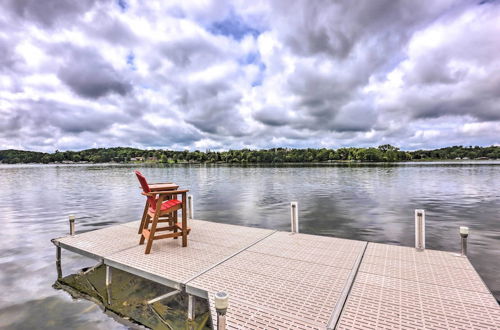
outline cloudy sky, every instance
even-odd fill
[[[2,0],[0,4],[0,149],[10,148],[46,151],[118,146],[153,148],[216,150],[235,148],[375,146],[390,143],[408,150],[456,145],[500,145],[500,2],[481,0],[456,1],[374,0],[347,1],[317,0],[291,1],[182,1]]]

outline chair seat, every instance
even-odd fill
[[[169,211],[167,210],[177,205],[182,204],[182,202],[176,199],[171,199],[173,200],[169,200],[162,203],[161,207],[161,211],[164,212]],[[154,213],[155,211],[154,209],[150,207],[149,210],[149,212]]]

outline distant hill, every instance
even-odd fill
[[[0,150],[0,162],[8,164],[25,163],[72,163],[89,162],[94,163],[117,162],[121,163],[136,162],[184,163],[188,162],[201,163],[209,162],[238,163],[300,163],[346,161],[389,162],[401,161],[475,159],[500,159],[500,147],[496,146],[484,147],[477,146],[473,147],[455,146],[432,150],[403,151],[396,147],[387,144],[374,148],[363,148],[315,149],[311,148],[305,149],[279,148],[260,150],[245,149],[216,152],[208,150],[204,152],[197,151],[147,150],[126,147],[104,148],[96,148],[79,151],[69,151],[48,153],[18,150]]]
[[[18,150],[14,150],[0,150],[0,162],[9,163],[38,163],[42,162],[43,157],[48,154],[40,152],[26,151]]]

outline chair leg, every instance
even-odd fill
[[[158,221],[159,215],[159,211],[157,211],[154,216],[152,222],[152,224],[148,240],[146,247],[145,254],[149,254],[151,250],[153,241],[154,241],[154,237]]]
[[[170,213],[169,216],[170,221],[170,225],[174,225],[177,221],[177,211]]]
[[[175,211],[171,213],[172,219],[173,219],[172,224],[173,225],[177,224],[178,216],[178,211]],[[177,231],[177,227],[173,227],[175,228],[173,230],[175,234]],[[174,237],[174,239],[176,239],[179,237]]]
[[[148,211],[148,203],[147,199],[145,205],[144,209],[143,214],[140,225],[139,229],[138,234],[142,234],[142,230],[144,229],[144,226],[146,219]]]
[[[183,247],[187,247],[187,220],[186,207],[186,203],[183,203],[182,206],[182,245]]]
[[[141,236],[139,244],[140,245],[144,244],[145,240],[145,238],[143,234],[142,235],[142,230],[147,229],[148,229],[150,220],[149,221],[150,217],[149,214],[146,214],[146,217],[144,223],[142,227],[141,234]]]

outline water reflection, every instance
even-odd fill
[[[289,229],[289,201],[298,201],[301,231],[309,233],[412,246],[414,238],[413,209],[422,208],[427,212],[427,246],[431,248],[457,251],[459,247],[458,226],[467,224],[471,229],[469,252],[472,262],[492,291],[500,298],[500,223],[499,219],[500,185],[500,163],[471,163],[364,164],[296,166],[228,166],[206,165],[171,166],[144,166],[139,168],[152,182],[171,181],[190,189],[195,199],[195,217],[203,219],[227,223],[285,230]],[[15,309],[19,314],[28,313],[35,320],[57,319],[55,308],[43,309],[44,304],[80,311],[79,317],[68,320],[68,328],[86,324],[91,328],[111,328],[116,325],[98,310],[82,312],[90,306],[85,303],[67,304],[67,296],[50,288],[54,278],[55,249],[50,242],[52,237],[65,235],[68,229],[67,214],[77,215],[77,231],[86,231],[139,218],[144,204],[137,181],[132,172],[135,167],[125,165],[103,166],[9,166],[1,165],[0,170],[0,209],[3,237],[0,243],[0,319]],[[65,252],[63,258],[63,267],[65,274],[91,263],[74,254]]]

